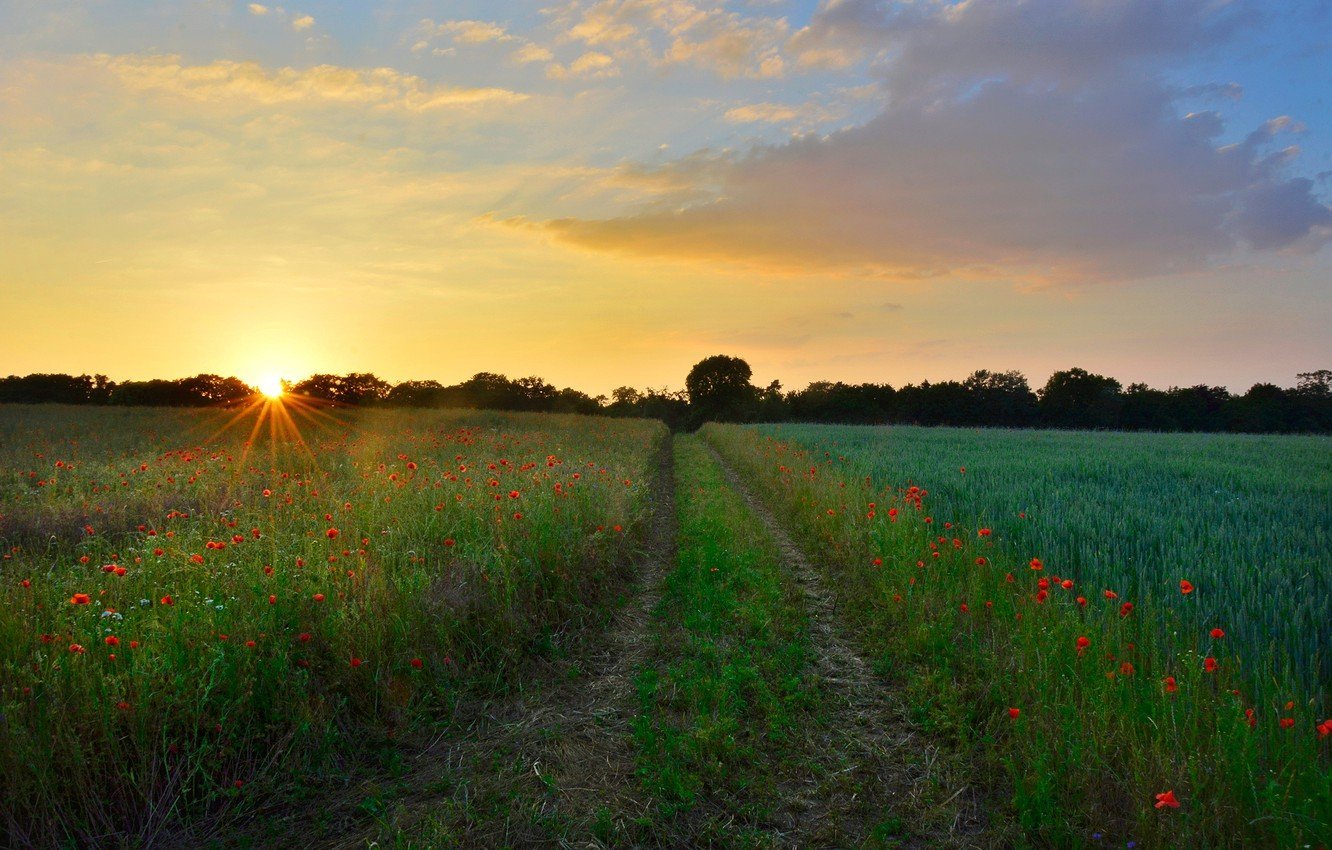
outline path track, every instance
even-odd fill
[[[927,799],[937,796],[937,782],[932,776],[938,749],[915,731],[904,705],[888,684],[877,678],[842,630],[833,596],[823,578],[764,503],[758,499],[729,463],[704,439],[705,446],[722,469],[729,485],[743,498],[777,544],[785,566],[804,595],[817,674],[830,693],[830,721],[821,725],[822,740],[812,741],[811,759],[825,763],[825,770],[811,772],[809,783],[789,790],[791,808],[805,811],[790,837],[791,847],[837,847],[856,835],[853,825],[859,825],[860,838],[892,811],[903,817],[929,810],[932,816],[909,824],[912,838],[894,847],[978,847],[985,820],[976,794],[963,784],[944,803],[931,806]]]

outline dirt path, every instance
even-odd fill
[[[929,802],[939,796],[939,777],[932,774],[938,749],[918,734],[892,689],[877,678],[842,630],[833,597],[822,577],[771,512],[712,446],[704,442],[731,486],[761,520],[778,546],[785,565],[804,595],[817,674],[829,692],[830,718],[819,727],[820,740],[811,741],[811,756],[823,769],[808,772],[809,782],[786,790],[791,810],[802,813],[790,838],[791,847],[839,847],[851,839],[875,834],[896,847],[978,847],[985,819],[976,794],[963,784],[942,805]]]
[[[400,801],[395,810],[375,828],[331,845],[346,848],[393,845],[394,834],[412,839],[414,846],[432,846],[437,840],[464,847],[531,846],[598,847],[597,833],[611,834],[617,821],[643,813],[647,807],[636,780],[631,722],[636,709],[633,675],[647,657],[651,612],[659,600],[662,576],[675,561],[675,520],[672,440],[667,436],[659,463],[647,547],[627,602],[616,611],[609,626],[578,649],[560,678],[547,677],[522,695],[484,706],[461,736],[453,730],[448,740],[419,754],[408,769],[412,785],[436,792],[415,794]]]

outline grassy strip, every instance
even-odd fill
[[[805,548],[825,566],[844,607],[884,672],[902,682],[922,728],[975,758],[1012,792],[1015,813],[1033,844],[1087,846],[1134,841],[1140,847],[1321,846],[1332,836],[1328,737],[1312,729],[1319,706],[1260,706],[1252,716],[1244,682],[1222,652],[1173,653],[1159,640],[1150,599],[1131,606],[1096,587],[1084,588],[1004,553],[980,528],[964,528],[933,516],[925,491],[886,487],[853,463],[833,463],[826,454],[737,427],[707,426],[705,437],[756,485]]]
[[[634,726],[642,783],[657,802],[659,825],[694,843],[763,847],[773,841],[773,792],[797,755],[799,729],[817,708],[818,694],[807,682],[810,658],[806,616],[798,589],[782,571],[774,542],[740,497],[724,483],[723,474],[695,438],[677,439],[678,566],[667,578],[658,613],[657,662],[641,671],[636,680],[641,710]]]

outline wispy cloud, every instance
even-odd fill
[[[219,60],[203,65],[187,65],[180,56],[148,54],[111,55],[99,54],[88,60],[112,74],[118,82],[129,88],[154,91],[201,101],[250,101],[262,104],[360,104],[379,108],[402,109],[418,112],[453,107],[513,103],[523,100],[526,95],[506,89],[490,87],[472,88],[431,85],[425,79],[389,68],[362,69],[325,65],[302,69],[288,67],[271,69],[254,62]]]

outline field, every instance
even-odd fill
[[[674,437],[654,421],[459,411],[300,409],[271,404],[235,412],[0,407],[0,846],[777,846],[1317,846],[1331,841],[1328,522],[1332,509],[1332,443],[1325,438],[1173,436],[794,426],[705,426],[698,436]]]

